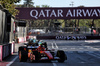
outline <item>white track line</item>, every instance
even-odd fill
[[[54,46],[52,42],[51,45],[52,43],[52,48],[54,48]]]
[[[74,50],[75,49],[77,48],[70,48]]]
[[[78,49],[82,49],[84,48],[80,48]]]
[[[57,66],[57,64],[53,62],[52,61],[53,66]],[[56,47],[57,49],[58,47],[56,43],[54,43]],[[51,45],[52,43],[52,48],[54,48],[54,46],[52,42]]]
[[[90,53],[86,53],[97,58],[100,58],[100,54],[98,57],[96,54]]]
[[[10,66],[18,57],[17,55],[13,60],[6,65],[6,66]]]
[[[58,47],[56,43],[55,44],[55,45],[58,50]]]
[[[95,43],[100,42],[100,40],[85,40],[85,42],[91,43]]]
[[[91,49],[98,50],[100,49],[89,46],[83,46],[88,48]]]
[[[57,66],[57,64],[55,63],[53,63],[53,66]]]

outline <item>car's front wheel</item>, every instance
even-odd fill
[[[57,53],[57,57],[61,58],[57,61],[60,62],[64,62],[66,59],[67,58],[64,51],[60,50],[58,50]]]

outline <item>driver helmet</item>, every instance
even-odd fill
[[[42,42],[40,41],[38,43],[40,47],[42,44]]]
[[[36,39],[33,38],[33,43],[36,43]]]

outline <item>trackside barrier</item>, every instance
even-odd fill
[[[2,61],[2,45],[0,45],[0,61]]]
[[[1,61],[8,56],[11,55],[12,48],[11,50],[12,46],[12,44],[6,44],[4,45],[0,45],[0,61]]]
[[[61,40],[89,40],[100,39],[100,36],[37,36],[37,39],[41,39],[39,40],[43,39],[47,40],[45,39],[49,40],[48,39]]]
[[[87,36],[88,41],[89,40],[94,39],[100,39],[100,36]]]
[[[11,51],[12,49],[11,53],[12,51],[12,55],[15,51],[15,42],[13,40],[12,45]]]
[[[49,39],[62,40],[86,40],[88,38],[85,36],[37,36],[37,39]]]

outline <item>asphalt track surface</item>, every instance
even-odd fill
[[[55,51],[60,50],[64,50],[67,56],[67,60],[63,63],[60,63],[57,61],[45,62],[47,61],[36,62],[30,63],[29,61],[25,62],[19,62],[18,55],[17,51],[18,51],[17,47],[22,46],[20,45],[24,45],[22,44],[24,43],[16,44],[16,53],[15,53],[11,56],[4,60],[3,63],[7,64],[3,66],[100,66],[100,40],[94,40],[88,41],[90,40],[86,41],[82,40],[80,41],[73,40],[75,41],[73,41],[69,40],[71,41],[61,40],[44,40],[49,44],[47,44],[49,49],[55,49]],[[4,65],[0,65],[1,66],[2,66]]]

